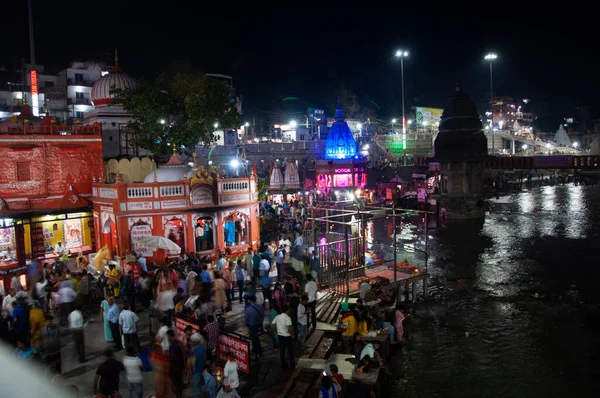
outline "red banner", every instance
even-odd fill
[[[242,373],[249,374],[250,359],[249,355],[250,343],[241,339],[225,334],[221,334],[218,336],[217,351],[217,358],[223,363],[227,363],[227,353],[232,352],[238,365],[238,368]]]
[[[187,342],[184,331],[187,326],[191,326],[193,328],[194,332],[198,332],[200,330],[200,326],[192,322],[191,322],[179,317],[174,317],[174,324],[176,332],[177,338],[184,344],[188,343]]]

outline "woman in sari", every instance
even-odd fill
[[[114,341],[110,328],[108,320],[108,310],[110,306],[108,303],[108,297],[105,297],[100,306],[100,310],[101,316],[103,320],[104,334],[105,340],[106,342],[110,342]]]
[[[396,308],[395,315],[395,327],[396,339],[399,344],[403,341],[403,322],[406,317],[405,312],[406,314],[406,311],[404,305],[400,304],[398,304]]]
[[[45,316],[38,302],[35,302],[29,313],[29,318],[31,333],[31,347],[37,347],[37,345],[42,327],[45,325]]]
[[[220,272],[215,272],[215,278],[213,284],[214,284],[215,298],[215,304],[217,309],[221,309],[223,311],[227,301],[225,291],[225,283],[221,276]]]

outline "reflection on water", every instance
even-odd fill
[[[600,250],[600,187],[586,187],[568,185],[542,188],[490,201],[491,211],[483,222],[459,222],[439,231],[430,242],[429,270],[432,275],[431,302],[419,304],[406,327],[408,337],[404,349],[391,359],[393,372],[400,380],[386,380],[383,387],[391,396],[414,397],[535,397],[599,396],[599,390],[600,316],[600,268],[597,263]],[[384,240],[385,228],[369,228],[373,241]]]

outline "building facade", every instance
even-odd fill
[[[100,125],[87,126],[83,125],[64,126],[56,124],[51,117],[35,118],[28,107],[24,107],[17,123],[7,122],[0,124],[0,156],[3,160],[3,166],[0,170],[0,247],[0,284],[3,278],[10,278],[12,272],[21,272],[27,261],[34,259],[53,261],[56,256],[58,241],[64,248],[59,251],[72,255],[93,252],[95,235],[90,200],[92,192],[92,180],[103,176],[102,143],[102,129]]]
[[[161,236],[174,242],[185,252],[198,252],[204,255],[213,255],[216,250],[233,253],[244,253],[249,246],[257,248],[260,243],[260,222],[256,176],[254,172],[248,177],[232,178],[223,178],[218,169],[184,165],[177,155],[173,155],[168,163],[149,173],[144,182],[125,184],[118,175],[115,184],[95,183],[93,189],[94,224],[100,233],[96,237],[97,247],[107,246],[112,254],[122,256],[133,251],[158,261],[157,254],[138,243],[141,238],[147,236]]]

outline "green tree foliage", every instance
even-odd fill
[[[267,200],[267,195],[268,185],[265,179],[263,178],[258,178],[257,181],[257,189],[259,201],[263,202]]]
[[[188,153],[193,152],[197,144],[208,146],[217,140],[213,134],[215,122],[219,123],[219,129],[236,129],[239,122],[239,115],[234,103],[230,97],[230,89],[223,83],[210,77],[185,74],[179,74],[171,81],[167,82],[162,76],[153,81],[138,80],[134,89],[113,89],[110,93],[114,95],[113,103],[122,103],[124,108],[132,117],[132,123],[127,127],[135,133],[136,145],[156,155],[170,154],[174,146]]]

